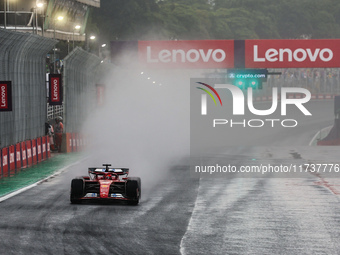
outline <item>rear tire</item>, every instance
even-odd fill
[[[84,193],[84,180],[82,179],[73,179],[71,183],[71,189],[70,200],[72,204],[77,204],[81,203],[81,199],[79,198],[83,197]]]
[[[141,181],[139,177],[131,177],[127,180],[126,189],[126,194],[129,199],[130,199],[128,203],[132,205],[138,205],[141,197]]]

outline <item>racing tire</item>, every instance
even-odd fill
[[[132,177],[128,178],[126,186],[126,194],[129,199],[130,199],[128,203],[131,205],[138,205],[141,197],[141,181],[139,177]]]
[[[79,198],[83,197],[84,193],[84,180],[79,178],[80,179],[73,179],[71,183],[71,187],[70,200],[72,204],[77,204],[81,203],[81,199]]]

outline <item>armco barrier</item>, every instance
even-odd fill
[[[31,141],[32,145],[32,160],[33,164],[36,164],[37,162],[37,152],[36,139],[34,139]]]
[[[11,175],[15,173],[15,147],[16,146],[12,145],[8,147],[9,161],[9,170]]]
[[[20,143],[17,143],[15,146],[15,166],[17,170],[20,170],[22,165],[22,156]]]
[[[3,148],[2,151],[2,177],[7,177],[8,175],[8,148]]]
[[[27,165],[28,167],[32,166],[32,150],[31,141],[26,141],[26,145],[27,157]]]
[[[37,147],[36,145],[37,149],[37,161],[40,162],[42,161],[42,155],[41,142],[41,138],[37,138],[36,143]]]
[[[26,144],[25,142],[21,142],[21,149],[22,163],[22,167],[25,168],[27,167],[27,155]]]

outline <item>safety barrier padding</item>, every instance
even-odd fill
[[[15,146],[15,166],[16,170],[20,171],[22,164],[22,156],[20,143],[17,143]]]
[[[26,145],[27,157],[27,165],[28,167],[32,166],[32,145],[30,140],[28,141],[26,141]]]
[[[40,162],[42,161],[42,152],[41,143],[41,139],[40,137],[36,139],[37,155],[37,161]]]
[[[2,177],[7,177],[8,175],[8,148],[3,148],[2,151]]]
[[[27,166],[27,153],[26,146],[26,142],[21,142],[21,150],[22,164],[22,168],[26,168]]]
[[[12,145],[8,147],[9,161],[9,167],[10,175],[16,174],[15,173],[15,147],[16,146]]]
[[[34,140],[31,140],[32,148],[32,158],[33,164],[37,164],[37,150],[36,143],[36,139],[32,139]]]

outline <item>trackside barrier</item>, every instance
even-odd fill
[[[72,151],[75,152],[77,151],[76,140],[76,134],[74,133],[72,133]]]
[[[85,148],[84,143],[84,136],[81,134],[79,134],[79,142],[80,150],[83,150]]]
[[[47,158],[50,158],[51,156],[50,144],[50,140],[48,136],[46,137],[47,143]]]
[[[3,148],[2,151],[2,175],[3,177],[7,177],[8,175],[8,148]]]
[[[317,145],[320,146],[336,146],[340,145],[340,139],[335,139],[333,140],[323,141],[321,140],[317,142]]]
[[[25,142],[21,142],[21,149],[22,163],[22,167],[25,168],[27,167],[27,155],[26,144]]]
[[[19,170],[21,169],[22,161],[21,148],[20,143],[17,143],[15,146],[15,167],[18,171]]]
[[[16,146],[12,145],[8,147],[9,159],[9,167],[10,175],[14,174],[15,172],[15,147]]]
[[[33,164],[36,164],[37,162],[37,154],[36,143],[36,139],[32,139],[34,140],[31,140],[32,148],[32,158]]]
[[[37,161],[40,162],[42,161],[42,155],[41,142],[41,138],[37,138],[36,142],[37,144]]]
[[[0,148],[0,178],[5,177],[11,176],[20,171],[21,168],[29,167],[51,157],[50,140],[48,136],[44,136],[32,140],[28,140],[24,142],[20,142],[15,145],[10,146],[5,148]],[[86,142],[85,136],[75,133],[66,133],[63,142],[65,149],[63,152],[81,151],[85,146]]]
[[[76,133],[76,141],[77,151],[80,151],[80,147],[79,134]]]
[[[61,149],[63,153],[64,152],[68,153],[72,152],[72,138],[71,133],[63,133]]]
[[[48,138],[44,136],[41,138],[42,148],[42,160],[48,159],[47,158],[46,151],[47,153],[46,146],[47,148],[46,144],[47,146],[46,140],[47,142],[46,138]]]
[[[27,165],[28,167],[32,166],[32,148],[31,141],[26,141],[27,158]]]

